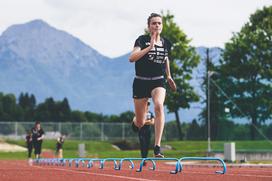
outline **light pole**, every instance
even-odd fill
[[[207,89],[208,89],[207,92],[208,96],[207,94],[207,113],[208,129],[208,150],[207,150],[209,154],[211,151],[211,142],[210,144],[211,138],[210,140],[211,135],[210,122],[210,80],[212,75],[216,73],[217,72],[212,71],[208,71],[207,82],[208,82]]]

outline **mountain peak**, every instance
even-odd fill
[[[0,53],[5,51],[7,55],[7,52],[18,55],[21,60],[29,61],[29,60],[37,62],[50,64],[52,65],[56,63],[56,61],[61,65],[68,63],[74,64],[75,63],[81,66],[93,66],[98,63],[99,60],[104,59],[104,56],[100,54],[95,50],[81,41],[77,38],[70,34],[64,31],[58,29],[50,25],[46,22],[41,19],[36,19],[23,24],[18,24],[10,26],[0,37]]]
[[[35,19],[37,20],[33,20],[27,23],[24,24],[27,26],[31,26],[33,28],[37,28],[50,27],[50,25],[41,19]]]
[[[34,30],[47,29],[54,28],[47,23],[41,19],[35,19],[37,20],[33,20],[26,23],[20,24],[16,24],[9,27],[8,27],[6,31],[4,31],[2,35],[3,37],[8,36],[16,36],[16,33],[18,36],[18,32],[20,35],[20,32],[32,32]]]

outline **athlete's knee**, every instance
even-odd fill
[[[154,106],[155,111],[158,115],[159,114],[163,113],[164,110],[163,103],[156,103]]]
[[[144,126],[144,122],[136,122],[136,126],[139,128],[142,128]]]
[[[136,117],[134,124],[135,122],[135,125],[139,128],[143,127],[145,122],[144,121],[146,120],[142,119],[138,118],[138,120]]]

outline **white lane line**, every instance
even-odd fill
[[[146,181],[158,181],[160,180],[155,180],[145,179],[132,177],[122,176],[107,174],[95,173],[80,171],[76,171],[67,169],[53,168],[48,168],[36,166],[31,166],[33,167],[45,169],[57,170],[62,171],[70,172],[78,174],[83,174],[96,175],[108,177],[113,177],[127,180],[131,180]]]
[[[237,174],[225,173],[227,174],[223,174],[221,175],[224,176],[224,175],[229,176],[244,177],[250,177],[265,178],[272,178],[272,176],[261,175],[249,174]],[[215,174],[207,173],[192,171],[183,171],[184,174],[190,174],[192,173],[204,175],[220,175],[222,174],[219,174],[213,173]]]

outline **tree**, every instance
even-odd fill
[[[192,87],[189,82],[192,78],[192,72],[194,68],[198,65],[199,61],[199,57],[193,47],[189,45],[190,41],[185,34],[174,21],[174,16],[167,12],[167,14],[163,16],[163,27],[162,36],[168,39],[172,44],[172,49],[169,56],[170,62],[171,72],[172,76],[176,83],[177,87],[177,91],[172,93],[168,86],[167,89],[167,95],[165,104],[169,112],[175,113],[176,120],[179,136],[180,141],[183,136],[181,130],[180,120],[178,112],[180,108],[190,108],[190,103],[198,101],[199,99],[198,95],[194,91]]]
[[[4,113],[3,102],[2,103],[3,96],[4,96],[2,92],[0,92],[0,121],[2,121]]]
[[[86,118],[83,112],[79,111],[72,111],[71,114],[71,120],[74,122],[78,122],[78,123],[82,122],[86,122],[87,119]]]
[[[203,139],[203,130],[199,124],[197,122],[195,118],[189,126],[187,133],[187,139],[190,140],[199,140]]]
[[[62,101],[58,104],[59,114],[58,112],[59,116],[59,121],[64,122],[69,122],[71,119],[71,110],[68,99],[66,98],[64,98],[63,101]]]
[[[131,121],[132,121],[134,116],[134,112],[130,111],[126,111],[126,112],[121,113],[119,117],[120,117],[119,120],[119,121],[124,122],[131,123]]]
[[[1,116],[4,121],[16,121],[16,118],[15,113],[17,113],[17,108],[16,99],[15,95],[11,94],[8,94],[3,96],[1,102],[2,102],[2,106],[1,106],[3,110],[2,109],[3,113],[3,116]]]
[[[47,98],[44,103],[40,103],[37,107],[35,111],[34,119],[40,121],[44,122],[55,121],[59,121],[55,119],[56,117],[56,107],[54,99],[51,97],[49,98]]]
[[[255,139],[257,126],[262,122],[264,122],[271,117],[272,109],[272,87],[271,83],[272,73],[272,55],[271,51],[272,43],[272,6],[268,7],[265,7],[261,10],[257,10],[252,16],[251,14],[249,21],[242,28],[240,32],[234,34],[230,41],[225,44],[225,49],[221,63],[220,72],[224,78],[224,84],[229,87],[225,90],[235,103],[232,107],[237,105],[236,109],[231,110],[231,115],[235,117],[242,117],[251,119],[251,139]],[[230,106],[230,101],[226,99],[225,104]]]
[[[92,112],[86,111],[84,114],[88,122],[97,122],[101,121],[102,123],[103,119],[103,114],[99,113],[101,114],[99,114]]]
[[[25,93],[21,93],[19,97],[19,104],[24,110],[27,106],[28,93],[24,94]]]
[[[22,118],[19,119],[22,119],[24,121],[28,121],[33,120],[34,116],[34,112],[36,105],[36,99],[34,95],[32,94],[31,93],[30,97],[28,93],[21,93],[19,97],[19,100],[18,105],[22,110],[23,114]]]
[[[36,99],[34,95],[32,94],[31,93],[30,100],[30,105],[29,105],[31,109],[35,109],[36,105]]]

